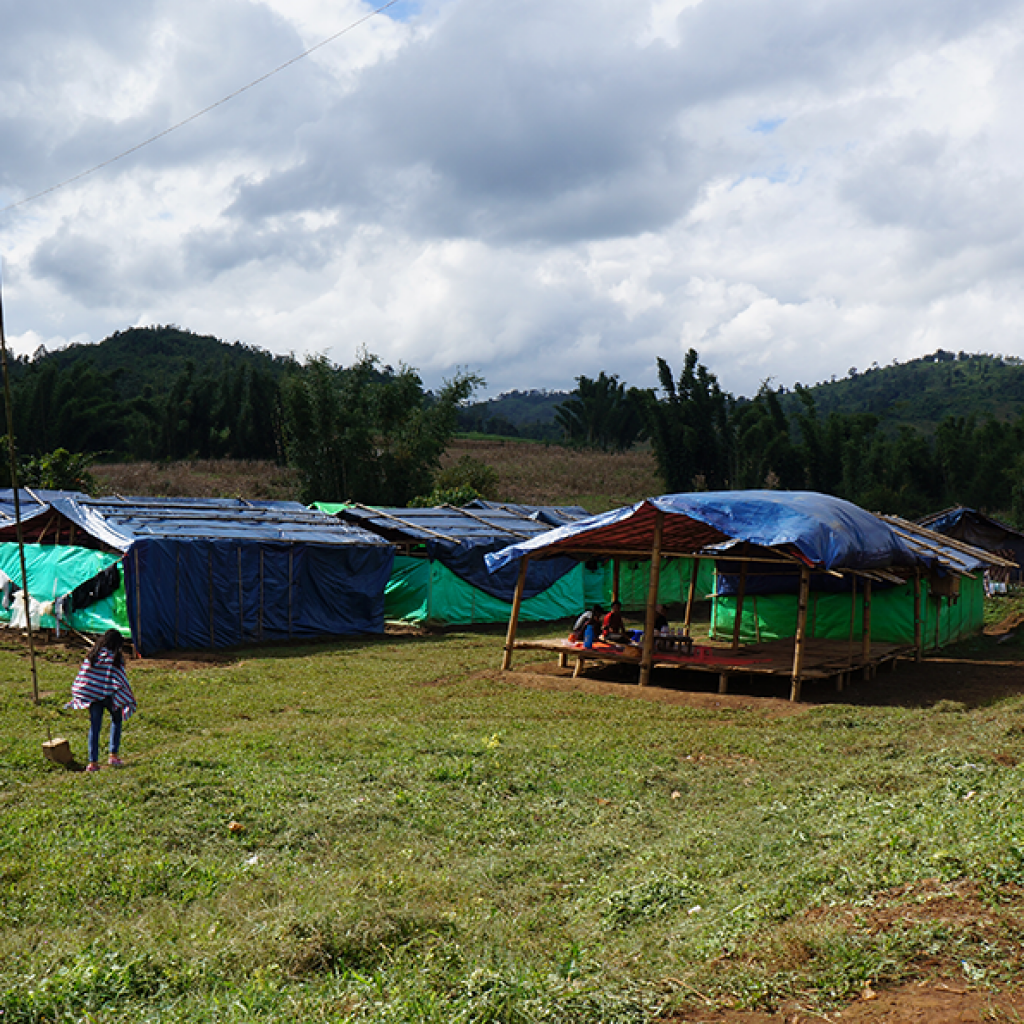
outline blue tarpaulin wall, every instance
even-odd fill
[[[383,631],[384,622],[384,590],[392,568],[394,548],[377,546],[293,544],[223,540],[157,538],[136,540],[123,563],[124,577],[133,642],[144,656],[164,650],[236,646],[243,643]]]
[[[494,572],[489,572],[485,562],[486,555],[501,550],[505,545],[505,541],[493,540],[473,542],[464,540],[460,543],[436,541],[427,541],[426,548],[429,558],[439,562],[460,579],[486,594],[510,605],[513,600],[520,566],[519,561],[511,562]],[[567,556],[531,562],[528,567],[523,598],[528,600],[550,589],[560,578],[578,567],[578,561]]]

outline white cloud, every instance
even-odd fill
[[[135,323],[172,323],[284,352],[321,352],[348,362],[361,347],[419,368],[430,385],[461,367],[482,372],[491,388],[571,387],[576,376],[606,370],[633,384],[653,386],[658,354],[677,365],[692,345],[730,391],[750,394],[766,376],[788,386],[945,348],[1021,355],[1024,135],[1018,114],[1024,98],[1024,5],[1018,0],[916,0],[896,6],[878,0],[664,0],[502,4],[492,0],[427,0],[375,16],[286,70],[171,135],[52,195],[0,215],[8,333],[18,351],[101,337]],[[128,5],[99,0],[11,8],[0,45],[0,204],[19,200],[135,145],[356,22],[374,8],[357,0],[148,0]]]

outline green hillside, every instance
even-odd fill
[[[820,413],[868,413],[878,416],[888,433],[903,425],[911,425],[928,434],[946,417],[975,417],[979,422],[989,418],[1005,422],[1016,419],[1024,409],[1024,363],[1013,357],[939,351],[934,354],[910,361],[882,367],[874,366],[862,372],[851,368],[847,377],[808,388]],[[796,407],[796,397],[787,395],[789,411]]]
[[[221,377],[225,372],[244,365],[280,378],[295,361],[239,342],[228,343],[210,335],[200,335],[169,325],[132,328],[117,332],[97,344],[73,344],[57,351],[37,353],[29,364],[23,360],[18,367],[21,372],[41,373],[49,368],[62,375],[89,364],[97,374],[112,380],[121,397],[129,400],[143,395],[147,388],[159,395],[169,391],[173,382],[185,372],[189,362],[193,365],[196,378]]]

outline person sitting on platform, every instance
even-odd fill
[[[569,639],[573,642],[579,643],[584,641],[586,628],[589,624],[593,626],[595,639],[600,632],[604,612],[600,605],[594,605],[592,609],[585,610],[577,619],[570,633]]]
[[[653,627],[655,633],[659,633],[663,630],[667,630],[669,623],[664,605],[660,603],[656,605]]]
[[[624,642],[626,638],[625,628],[621,611],[621,603],[616,600],[611,603],[609,614],[605,615],[602,623],[601,636],[606,641],[616,643]]]

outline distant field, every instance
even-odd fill
[[[596,513],[664,492],[649,450],[617,454],[578,450],[535,442],[456,439],[442,460],[445,466],[467,454],[497,469],[501,500],[533,504],[578,504]],[[295,472],[270,462],[209,460],[171,463],[133,463],[98,465],[93,470],[103,492],[142,496],[227,497],[298,500],[299,486]]]
[[[560,446],[515,441],[455,439],[444,458],[444,465],[469,455],[495,468],[499,474],[501,500],[538,504],[579,504],[594,513],[632,503],[646,496],[663,493],[664,486],[657,474],[653,455],[647,449],[618,454],[572,449]]]

